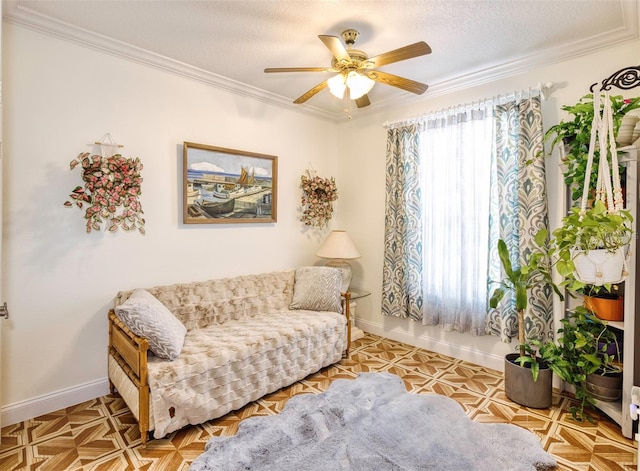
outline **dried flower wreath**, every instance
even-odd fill
[[[71,171],[80,164],[83,170],[82,175],[84,186],[76,186],[69,196],[73,200],[64,202],[66,207],[71,207],[75,204],[81,210],[86,203],[89,207],[85,210],[86,228],[87,234],[94,230],[99,231],[103,222],[107,224],[109,232],[116,232],[120,226],[125,230],[129,231],[137,229],[140,233],[145,234],[143,211],[139,199],[142,181],[141,172],[143,166],[139,158],[124,158],[121,154],[116,154],[110,157],[103,157],[82,152],[78,157],[70,162]]]
[[[333,211],[332,202],[337,200],[338,194],[336,184],[333,177],[325,179],[313,175],[308,171],[301,178],[301,186],[303,193],[301,200],[303,211],[301,221],[306,225],[317,227],[324,227],[332,217]]]

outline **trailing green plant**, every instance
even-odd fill
[[[581,195],[585,177],[588,151],[591,135],[594,112],[593,94],[586,94],[574,105],[565,105],[560,108],[573,116],[571,120],[562,120],[557,124],[549,128],[545,134],[545,140],[551,139],[550,152],[558,145],[565,145],[566,152],[564,158],[565,165],[564,178],[565,184],[571,189],[573,202],[578,201]],[[620,95],[610,96],[614,130],[614,135],[617,135],[620,124],[624,115],[633,110],[640,108],[640,97],[626,99]],[[592,173],[590,179],[590,188],[596,188],[597,175]],[[594,168],[597,168],[600,152],[596,151],[594,157]]]
[[[518,346],[520,355],[515,361],[522,366],[528,365],[531,369],[533,380],[537,380],[540,366],[535,349],[525,336],[525,313],[528,306],[528,291],[537,284],[544,283],[549,283],[562,300],[562,294],[552,280],[548,255],[548,233],[547,229],[542,229],[533,237],[537,247],[526,258],[524,264],[520,265],[511,262],[507,246],[504,240],[499,239],[497,249],[505,277],[492,292],[489,303],[491,308],[496,308],[507,293],[513,293],[515,300],[515,306],[518,322]]]
[[[126,158],[119,154],[108,157],[104,157],[87,153],[82,153],[70,162],[70,170],[81,167],[84,186],[76,186],[69,195],[71,199],[63,203],[67,207],[75,206],[81,209],[85,206],[86,232],[99,231],[104,222],[109,232],[116,232],[120,226],[126,231],[138,230],[141,234],[145,234],[145,221],[140,200],[142,179],[141,174],[143,166],[139,158]]]
[[[616,355],[606,354],[610,344],[614,344],[619,357],[619,350],[616,334],[607,328],[607,324],[582,305],[569,313],[565,318],[561,320],[562,326],[558,331],[559,335],[555,342],[542,343],[534,341],[533,344],[538,347],[538,352],[542,359],[561,379],[574,386],[577,405],[571,406],[570,411],[574,419],[581,421],[586,419],[593,423],[592,417],[585,413],[585,408],[595,406],[595,401],[593,395],[586,387],[587,376],[594,373],[603,374],[620,372],[621,368],[613,362]]]
[[[334,178],[321,178],[310,171],[306,171],[306,175],[301,176],[301,186],[303,193],[301,200],[303,210],[302,215],[300,220],[306,225],[317,227],[324,227],[332,217],[333,211],[333,207],[332,203],[338,199],[338,193],[336,183]]]
[[[609,283],[601,285],[584,284],[584,286],[575,291],[584,296],[605,298],[606,299],[617,299],[621,294],[619,293],[620,285],[612,283]]]
[[[586,284],[576,279],[574,259],[577,251],[585,251],[597,249],[604,249],[612,253],[629,243],[633,232],[633,218],[629,211],[609,212],[603,201],[597,200],[592,207],[583,212],[578,208],[572,208],[567,216],[563,218],[561,226],[553,232],[553,238],[549,251],[558,272],[564,279],[560,286],[565,286],[571,291],[579,291],[585,288]]]

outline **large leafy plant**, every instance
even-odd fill
[[[527,257],[524,264],[518,266],[511,261],[506,243],[501,238],[498,242],[498,252],[505,277],[500,281],[492,293],[489,304],[491,308],[496,308],[508,292],[514,296],[515,306],[518,322],[518,339],[520,356],[515,360],[522,366],[528,365],[531,369],[534,381],[537,380],[540,366],[536,352],[536,343],[526,338],[525,333],[525,313],[528,306],[528,293],[531,288],[540,283],[546,283],[550,284],[558,296],[563,297],[556,285],[552,282],[548,254],[548,230],[542,229],[536,235],[534,239],[537,246]]]
[[[104,157],[87,153],[80,153],[78,157],[70,162],[70,170],[74,169],[79,165],[82,169],[82,178],[85,186],[76,186],[70,195],[71,201],[67,201],[63,204],[68,207],[76,206],[82,210],[85,206],[86,231],[100,230],[104,222],[110,232],[116,232],[121,226],[125,231],[137,230],[141,233],[145,234],[143,211],[139,199],[142,181],[141,172],[143,166],[139,158],[126,158],[119,154],[108,157]]]

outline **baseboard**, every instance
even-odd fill
[[[3,427],[24,421],[90,400],[109,394],[109,385],[107,377],[101,379],[23,401],[5,406],[0,409],[0,423]]]
[[[463,345],[455,344],[438,339],[413,334],[404,330],[386,328],[381,324],[358,319],[357,324],[361,329],[367,332],[428,350],[437,353],[473,363],[488,368],[503,371],[504,365],[504,355],[492,354],[476,350]]]
[[[109,394],[108,378],[101,379],[23,401],[5,406],[0,409],[0,425],[6,426],[30,419]],[[501,371],[503,368],[504,356],[481,352],[465,346],[423,336],[416,336],[409,332],[385,328],[382,324],[358,320],[358,327],[367,332],[435,352]]]

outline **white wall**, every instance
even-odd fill
[[[562,105],[575,103],[582,96],[588,93],[591,83],[599,82],[623,67],[638,65],[640,61],[640,42],[635,42],[580,58],[533,69],[526,73],[439,97],[429,98],[428,90],[422,103],[383,109],[375,113],[358,113],[354,119],[339,128],[340,139],[347,147],[339,175],[341,179],[355,183],[343,189],[340,219],[342,228],[347,230],[363,255],[361,259],[352,262],[354,269],[354,285],[372,292],[371,296],[358,300],[357,323],[363,330],[501,370],[504,354],[514,351],[515,344],[506,344],[491,336],[474,337],[469,334],[447,333],[436,327],[423,326],[410,320],[386,317],[381,314],[381,297],[384,230],[384,204],[386,133],[383,122],[412,118],[428,112],[533,87],[540,82],[554,82],[555,86],[547,100],[542,105],[545,130],[566,115],[559,109]],[[547,160],[547,175],[549,194],[550,218],[553,227],[557,227],[562,216],[562,203],[560,198],[562,182],[557,155]],[[617,93],[627,96],[639,96],[639,89]],[[556,309],[556,318],[560,317],[560,305]]]
[[[310,163],[321,174],[329,175],[335,168],[335,124],[219,90],[194,81],[45,36],[21,27],[5,23],[3,34],[4,144],[2,293],[11,310],[11,320],[2,322],[2,384],[3,424],[69,405],[59,401],[84,400],[106,393],[107,311],[117,290],[284,269],[318,261],[313,254],[328,231],[307,231],[299,221],[300,177]],[[277,224],[182,225],[182,142],[188,141],[279,156]],[[141,203],[146,217],[146,236],[135,233],[85,233],[83,211],[62,206],[70,191],[82,182],[79,169],[70,172],[69,163],[79,152],[98,151],[90,145],[108,132],[123,146],[124,156],[140,157],[144,165]]]
[[[1,397],[3,426],[106,393],[107,311],[117,290],[289,268],[318,261],[313,254],[328,231],[306,230],[299,221],[299,177],[311,163],[322,176],[336,176],[340,195],[332,226],[347,229],[364,256],[354,262],[354,285],[372,290],[373,295],[358,301],[359,324],[365,330],[501,369],[502,355],[514,348],[493,338],[450,333],[404,320],[383,317],[380,312],[384,219],[384,193],[386,133],[383,123],[537,84],[541,81],[555,81],[557,88],[543,107],[546,127],[560,120],[560,105],[575,102],[594,83],[621,67],[639,63],[640,44],[636,43],[537,70],[435,99],[425,95],[425,102],[382,110],[361,110],[354,120],[337,124],[225,92],[184,78],[55,39],[18,26],[3,23],[4,181],[2,292],[11,309],[11,319],[3,323],[1,353]],[[279,158],[278,223],[210,226],[181,224],[182,141],[189,141],[275,155]],[[109,131],[124,146],[124,156],[140,156],[144,165],[142,202],[147,222],[147,236],[132,233],[85,233],[82,212],[62,206],[72,188],[81,182],[78,170],[70,171],[68,164],[78,153],[94,150],[90,144]],[[559,221],[557,160],[549,159],[552,220]]]

